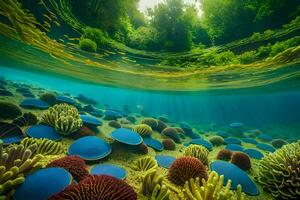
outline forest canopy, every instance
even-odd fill
[[[300,15],[300,4],[299,0],[198,0],[198,4],[185,4],[183,0],[165,0],[143,14],[138,8],[139,0],[86,0],[84,1],[78,0],[71,1],[73,13],[86,25],[95,29],[99,29],[103,38],[98,40],[104,41],[107,39],[112,39],[125,44],[130,47],[137,49],[152,51],[158,51],[163,50],[176,52],[181,51],[188,51],[197,46],[206,46],[221,45],[253,35],[253,34],[281,28],[283,25],[288,23]],[[200,9],[203,14],[198,14]],[[86,34],[83,29],[83,35]]]

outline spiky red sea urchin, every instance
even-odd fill
[[[69,200],[136,200],[137,196],[136,192],[125,182],[114,177],[106,175],[100,175],[92,176],[88,176],[77,184],[73,184],[69,186],[62,191],[52,196],[47,200],[62,200],[60,199]]]

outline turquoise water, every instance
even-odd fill
[[[128,105],[132,112],[136,112],[141,111],[136,107],[142,107],[145,112],[150,116],[154,116],[167,115],[171,120],[178,121],[185,121],[196,124],[206,126],[212,123],[222,126],[226,126],[234,122],[241,122],[250,127],[255,128],[260,128],[279,125],[288,128],[298,128],[290,132],[294,134],[300,131],[300,109],[299,105],[300,99],[300,91],[280,91],[269,93],[257,93],[249,94],[238,91],[234,92],[230,91],[226,95],[226,91],[221,94],[211,92],[209,93],[173,93],[151,92],[118,88],[106,87],[70,79],[34,73],[3,67],[0,68],[3,76],[10,80],[32,84],[33,86],[56,91],[63,93],[68,93],[74,96],[81,94],[94,99],[99,102],[99,107],[102,108],[106,105],[116,109],[122,109],[124,105]]]

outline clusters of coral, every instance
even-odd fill
[[[38,162],[42,159],[42,154],[35,155],[36,150],[38,145],[32,145],[27,147],[27,148],[22,145],[18,145],[10,146],[4,149],[2,141],[0,139],[0,199],[9,198],[13,193],[16,186],[24,182],[26,174],[41,167]]]
[[[152,157],[148,156],[144,157],[138,159],[133,162],[132,169],[136,170],[137,171],[146,171],[150,170],[155,169],[158,167],[157,161]]]
[[[264,189],[270,192],[275,198],[282,199],[300,199],[300,141],[285,145],[280,149],[274,152],[267,155],[261,160],[259,164],[258,175],[258,181],[263,185]]]
[[[42,122],[43,122],[54,127],[57,132],[64,135],[67,135],[76,131],[82,127],[83,123],[80,117],[78,110],[73,106],[66,104],[60,104],[52,106],[48,109],[47,113],[44,114],[42,118]]]
[[[138,125],[137,125],[133,127],[133,131],[141,135],[142,137],[149,136],[152,134],[152,129],[149,125],[145,124],[140,124]]]
[[[184,188],[182,192],[179,194],[181,200],[237,200],[243,200],[244,198],[244,194],[242,193],[242,189],[240,185],[238,185],[236,194],[230,190],[231,186],[231,180],[228,180],[228,181],[224,187],[224,177],[223,175],[219,176],[216,172],[212,171],[209,175],[208,179],[207,180],[203,179],[202,180],[198,177],[194,179],[195,178],[192,178],[188,181],[185,182]]]
[[[209,161],[208,160],[209,151],[204,147],[200,145],[192,144],[190,145],[185,149],[184,154],[186,156],[194,157],[199,159],[204,165],[208,165]]]
[[[48,155],[55,155],[65,153],[66,149],[62,144],[63,143],[57,142],[43,138],[42,139],[38,139],[26,137],[21,142],[21,143],[25,148],[29,147],[34,144],[35,145],[37,146],[35,153],[39,154]]]

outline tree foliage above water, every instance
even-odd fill
[[[139,0],[88,0],[84,1],[78,0],[71,0],[72,11],[76,17],[86,25],[100,30],[109,37],[133,48],[152,51],[166,50],[167,51],[187,51],[196,46],[210,46],[223,44],[251,36],[259,36],[258,32],[265,32],[270,29],[275,30],[288,23],[300,14],[300,4],[299,0],[194,0],[200,4],[185,4],[183,0],[164,0],[146,13],[141,13],[138,8]],[[202,15],[198,14],[199,10],[202,10]]]

